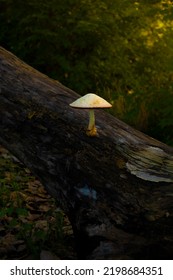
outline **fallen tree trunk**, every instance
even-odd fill
[[[99,135],[95,137],[88,137],[85,132],[88,120],[88,110],[79,110],[71,108],[68,104],[79,97],[76,93],[32,68],[4,49],[0,47],[0,143],[25,164],[39,179],[51,195],[55,197],[69,218],[73,227],[79,258],[94,259],[167,259],[172,257],[173,253],[173,148],[143,134],[105,112],[100,110],[96,111],[96,123]]]

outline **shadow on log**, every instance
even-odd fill
[[[80,96],[76,93],[32,68],[4,49],[0,47],[0,143],[18,158],[36,175],[47,190],[58,202],[71,221],[76,241],[76,248],[79,258],[86,259],[168,259],[173,257],[173,148],[141,133],[102,110],[96,111],[96,123],[99,135],[95,137],[88,137],[85,132],[88,122],[88,110],[79,110],[71,108],[69,104]]]

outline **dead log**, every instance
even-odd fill
[[[73,227],[79,258],[94,259],[165,259],[173,257],[173,148],[141,133],[102,110],[96,111],[96,123],[99,135],[95,137],[88,137],[85,132],[88,121],[88,110],[79,110],[68,107],[70,103],[80,96],[58,82],[49,78],[26,64],[5,49],[0,48],[0,143],[25,164],[39,179],[51,195],[55,197],[69,218]]]

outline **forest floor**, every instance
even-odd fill
[[[73,232],[70,223],[68,219],[57,205],[55,200],[49,195],[40,183],[23,164],[19,161],[5,149],[0,146],[0,259],[11,259],[15,260],[22,259],[76,259],[74,247]]]

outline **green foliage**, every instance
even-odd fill
[[[24,1],[0,0],[0,40],[4,46],[12,51],[31,65],[80,93],[95,92],[112,102],[113,106],[111,113],[132,125],[168,143],[173,145],[173,134],[172,130],[173,116],[172,110],[173,96],[173,35],[173,8],[172,1],[168,0],[137,1],[131,0],[98,0],[94,1],[88,0],[67,0],[61,1],[53,0],[49,1],[45,0],[28,0]]]

